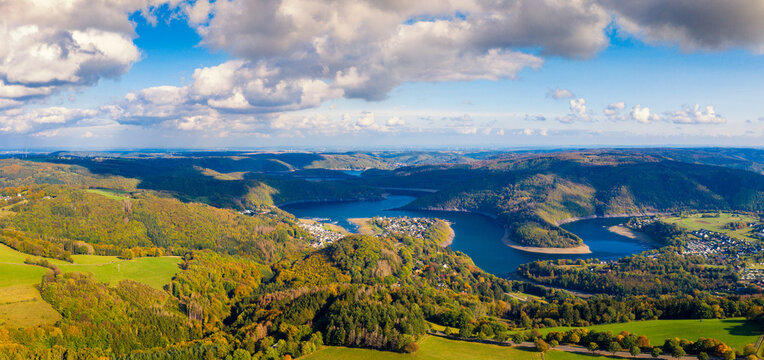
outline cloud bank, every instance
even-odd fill
[[[526,70],[540,70],[548,57],[583,60],[592,58],[608,46],[608,33],[612,27],[652,43],[676,45],[687,51],[716,51],[738,48],[764,54],[764,2],[744,0],[655,0],[633,1],[607,0],[433,0],[411,1],[389,0],[222,0],[132,0],[88,1],[21,0],[0,2],[0,75],[0,132],[28,133],[73,124],[87,118],[105,117],[126,125],[161,126],[187,131],[218,129],[222,131],[278,129],[283,126],[385,131],[413,126],[402,117],[376,118],[372,112],[356,119],[292,116],[291,112],[319,107],[328,100],[355,98],[373,101],[385,99],[392,90],[403,83],[515,79]],[[134,24],[129,17],[138,13],[153,22],[160,6],[183,18],[201,37],[201,46],[230,55],[232,59],[219,65],[197,68],[188,86],[158,86],[130,92],[119,101],[91,110],[44,107],[23,109],[64,90],[96,85],[103,78],[118,78],[142,57],[134,42]],[[615,102],[602,111],[607,120],[629,120],[641,123],[668,121],[678,124],[718,124],[727,122],[711,105],[703,109],[697,105],[659,114],[638,104],[628,111],[624,102]],[[568,100],[569,113],[554,118],[565,124],[596,121],[585,100],[567,89],[555,88],[546,96]],[[466,134],[476,133],[475,125],[456,119],[449,126]],[[528,120],[544,121],[544,115],[531,115]]]

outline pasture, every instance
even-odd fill
[[[731,222],[743,221],[744,222],[756,222],[759,220],[750,216],[727,213],[722,213],[718,214],[714,213],[712,214],[704,214],[707,216],[703,218],[703,214],[695,214],[678,217],[668,217],[661,219],[665,222],[674,224],[689,231],[694,231],[704,229],[726,234],[729,236],[742,240],[750,239],[751,229],[747,227],[739,230],[726,229],[725,225]]]
[[[526,349],[446,339],[434,336],[425,336],[419,343],[420,348],[417,352],[410,354],[404,354],[373,350],[330,346],[304,357],[307,360],[327,360],[331,359],[360,360],[376,359],[383,360],[445,360],[449,359],[460,360],[490,360],[494,359],[533,360],[542,360],[540,353]],[[545,356],[545,360],[592,360],[596,358],[605,359],[605,357],[555,351],[549,351]]]
[[[85,191],[92,193],[101,195],[111,199],[119,201],[126,200],[130,198],[128,192],[124,191],[109,189],[89,189]]]
[[[609,331],[616,335],[624,330],[634,334],[647,336],[653,346],[662,345],[666,338],[672,338],[677,337],[695,341],[699,338],[715,338],[722,341],[738,350],[742,350],[746,344],[756,344],[758,337],[762,335],[764,329],[758,328],[751,323],[746,322],[744,318],[732,318],[734,319],[674,320],[654,320],[598,325],[587,327],[589,329],[599,331]],[[565,331],[573,327],[556,327],[539,329],[542,334],[554,331]]]
[[[178,264],[183,260],[179,257],[148,257],[136,258],[132,260],[122,260],[108,256],[81,255],[77,256],[73,256],[75,263],[71,264],[58,265],[61,270],[65,272],[91,272],[98,281],[111,284],[128,279],[143,283],[160,290],[164,285],[169,283],[172,278],[179,270]]]
[[[42,299],[38,290],[32,285],[16,285],[7,287],[0,288],[0,326],[5,326],[13,328],[26,327],[30,327],[47,324],[51,324],[61,319],[61,315],[53,309],[51,305],[46,302]]]
[[[0,243],[0,304],[0,324],[12,327],[29,327],[54,323],[62,317],[46,302],[42,299],[36,286],[40,283],[43,276],[51,270],[40,266],[23,264],[27,257],[35,257],[15,250]],[[99,281],[110,284],[127,279],[137,281],[158,289],[167,284],[178,271],[181,258],[177,257],[138,258],[131,260],[122,260],[112,256],[74,255],[72,263],[51,259],[47,259],[65,272],[90,272]]]

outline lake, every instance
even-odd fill
[[[306,203],[287,205],[281,208],[300,218],[310,218],[333,223],[354,231],[357,226],[348,222],[348,218],[367,218],[376,216],[397,217],[401,216],[416,217],[437,217],[451,222],[456,236],[450,248],[468,254],[480,268],[499,276],[504,276],[515,271],[520,264],[543,259],[580,259],[597,258],[601,260],[611,260],[652,249],[648,245],[608,231],[607,227],[621,223],[626,219],[620,218],[582,220],[563,225],[564,228],[578,235],[589,246],[592,253],[579,255],[556,255],[529,253],[513,249],[502,243],[501,239],[504,233],[503,227],[487,216],[465,212],[392,210],[401,207],[413,201],[416,197],[397,195],[392,195],[383,200],[377,201]]]

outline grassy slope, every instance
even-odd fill
[[[39,284],[43,275],[49,271],[41,267],[22,264],[0,264],[0,284],[0,288],[17,285],[30,285]]]
[[[147,257],[130,260],[122,260],[112,256],[82,255],[73,255],[74,264],[49,258],[48,261],[56,265],[64,272],[91,272],[99,281],[110,283],[128,279],[144,283],[158,289],[170,282],[171,278],[179,271],[178,264],[183,260],[179,257]],[[0,273],[13,275],[0,277],[0,288],[8,286],[23,284],[38,284],[41,278],[48,270],[41,267],[27,265],[23,263],[26,258],[32,256],[19,252],[0,243]]]
[[[141,258],[137,258],[129,261],[117,259],[114,257],[87,255],[82,255],[78,256],[73,256],[76,264],[60,265],[59,266],[63,272],[91,272],[97,280],[107,283],[112,283],[127,279],[138,281],[160,290],[164,284],[168,284],[170,280],[179,270],[178,265],[181,261],[181,257],[161,257],[155,258],[151,257]]]
[[[38,290],[35,286],[40,283],[41,279],[49,270],[43,267],[24,264],[24,260],[30,256],[0,244],[0,304],[0,325],[7,325],[13,327],[30,327],[38,325],[54,323],[60,319],[60,315],[46,302],[41,298]],[[178,265],[182,260],[178,257],[138,258],[130,261],[120,260],[115,257],[86,255],[74,255],[74,265],[60,260],[47,259],[52,263],[56,264],[63,272],[91,272],[99,281],[111,283],[126,279],[138,281],[158,289],[169,282],[173,275],[179,271]]]
[[[600,331],[610,331],[615,334],[625,331],[635,334],[648,336],[652,345],[662,345],[666,338],[679,337],[694,341],[701,337],[718,339],[741,351],[746,344],[755,344],[763,330],[745,322],[742,318],[731,319],[682,320],[654,320],[590,326],[589,329]],[[563,331],[572,328],[566,327],[539,329],[544,334],[553,331]]]
[[[46,324],[51,324],[61,319],[61,315],[53,309],[51,305],[46,302],[42,299],[38,290],[33,285],[26,284],[0,288],[0,326],[4,325],[12,328],[25,327],[31,327]]]
[[[125,200],[129,199],[129,198],[124,191],[113,190],[109,189],[89,189],[85,191],[92,193],[99,194],[111,199],[119,201]]]
[[[753,222],[759,220],[749,216],[739,215],[735,215],[728,213],[723,213],[718,217],[710,217],[702,218],[700,214],[695,214],[683,217],[669,217],[662,219],[666,222],[675,224],[685,229],[692,231],[704,229],[726,234],[732,237],[743,240],[750,239],[751,229],[747,227],[739,230],[733,230],[723,227],[729,223],[734,221]]]
[[[540,353],[516,348],[451,340],[433,336],[427,336],[419,343],[420,349],[412,354],[405,354],[363,349],[339,347],[329,347],[302,358],[307,360],[341,359],[351,360],[356,359],[364,360],[371,359],[387,360],[400,359],[422,360],[437,359],[474,360],[508,359],[519,360],[541,360]],[[551,351],[545,355],[547,360],[586,360],[596,358],[591,356],[555,351]]]
[[[6,325],[12,327],[34,326],[44,324],[53,323],[60,319],[60,315],[46,302],[41,299],[40,294],[35,285],[40,283],[42,276],[50,270],[42,267],[24,264],[23,262],[27,255],[16,251],[0,243],[0,283],[0,325]]]

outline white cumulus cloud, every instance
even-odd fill
[[[550,89],[547,94],[547,97],[550,97],[557,100],[562,99],[567,99],[574,98],[575,96],[570,90],[558,88],[554,88],[556,89]]]
[[[727,122],[726,118],[716,113],[714,107],[710,105],[706,106],[705,109],[701,109],[699,105],[695,104],[694,106],[685,106],[682,110],[667,112],[666,115],[672,122],[679,124],[722,124]]]

